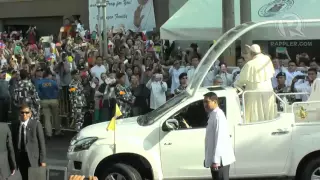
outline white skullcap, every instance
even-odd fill
[[[261,53],[261,49],[259,45],[257,44],[253,44],[250,48],[251,51],[258,54],[259,53]]]

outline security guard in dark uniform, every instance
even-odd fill
[[[290,86],[286,86],[285,81],[286,83],[286,73],[284,72],[279,72],[276,76],[278,84],[278,85],[275,89],[274,87],[274,91],[276,94],[281,93],[291,93],[291,91]],[[290,104],[295,101],[295,97],[294,95],[290,95],[282,96],[280,94],[280,96],[283,100],[288,102]],[[277,102],[278,111],[283,111],[283,108],[279,100],[277,98],[276,102]],[[286,100],[283,99],[287,98],[286,99]]]

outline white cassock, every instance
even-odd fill
[[[271,80],[274,75],[275,71],[272,62],[269,57],[263,54],[258,54],[251,60],[246,63],[242,69],[239,75],[239,79],[235,83],[236,86],[241,87],[245,86],[245,90],[248,91],[252,90],[257,91],[265,91],[263,92],[248,92],[244,95],[245,105],[245,116],[244,118],[246,123],[250,123],[258,121],[270,120],[274,119],[277,113],[275,97],[273,93],[273,89]]]
[[[315,117],[314,119],[318,120],[320,117],[320,78],[316,78],[318,79],[315,79],[312,85],[311,90],[311,91],[308,101],[317,101],[313,103],[312,102],[312,107],[315,113]]]
[[[308,101],[320,101],[320,78],[316,78],[318,79],[315,79],[311,87],[311,91]]]
[[[211,167],[213,163],[218,163],[219,165],[222,161],[222,165],[226,166],[236,162],[234,152],[232,145],[232,141],[230,136],[228,123],[226,117],[224,113],[220,108],[217,108],[210,112],[209,117],[208,123],[206,128],[205,145],[205,160],[204,164],[207,168]]]

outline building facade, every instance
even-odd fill
[[[18,30],[27,30],[30,25],[36,26],[40,35],[44,36],[57,33],[62,25],[65,18],[76,17],[80,17],[81,20],[86,27],[89,23],[88,0],[0,0],[0,32],[7,30],[9,26],[14,27]],[[154,7],[157,29],[169,18],[169,0],[154,0]]]

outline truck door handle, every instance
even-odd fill
[[[172,145],[172,143],[164,143],[164,145]]]
[[[290,132],[286,129],[279,129],[276,131],[271,133],[271,135],[282,135],[287,134]]]

